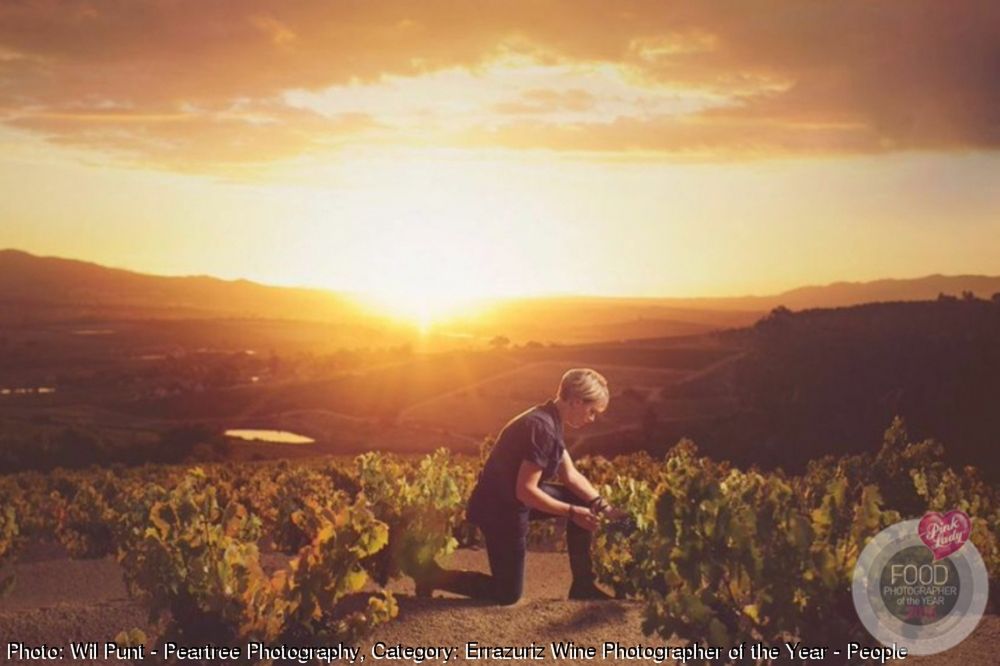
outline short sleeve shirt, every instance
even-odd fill
[[[501,431],[470,498],[469,518],[480,525],[492,515],[527,509],[516,497],[515,485],[522,461],[528,460],[542,468],[542,481],[547,480],[555,476],[565,450],[563,438],[561,417],[553,399],[519,414],[507,423]]]

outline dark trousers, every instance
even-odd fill
[[[488,557],[492,575],[469,571],[459,571],[438,569],[432,583],[435,588],[474,598],[489,599],[501,604],[512,604],[518,601],[523,593],[525,561],[529,520],[558,519],[556,515],[534,510],[523,510],[504,515],[495,515],[479,524],[485,538]],[[569,559],[574,584],[592,583],[594,578],[590,553],[591,533],[568,520],[566,534]],[[585,503],[563,486],[549,483],[542,483],[538,486],[547,494],[560,501],[580,506]]]

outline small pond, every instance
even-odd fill
[[[310,444],[315,442],[314,439],[286,431],[274,430],[238,429],[232,429],[224,431],[226,436],[249,441],[258,441],[270,443],[293,444]]]
[[[0,395],[38,395],[54,393],[56,389],[52,387],[0,387]]]

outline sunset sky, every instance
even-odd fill
[[[806,284],[945,273],[1000,273],[1000,2],[955,0],[604,2],[573,0],[502,1],[152,0],[146,2],[18,0],[0,4],[0,245],[160,274],[198,274],[379,293],[389,302],[440,305],[483,295],[557,293],[687,296],[771,293]]]

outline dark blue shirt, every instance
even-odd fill
[[[481,525],[492,518],[518,511],[528,511],[527,507],[516,498],[516,482],[522,461],[532,462],[542,468],[542,481],[555,477],[565,449],[562,433],[562,421],[553,399],[517,415],[504,426],[482,470],[469,502],[468,516],[471,521]]]

